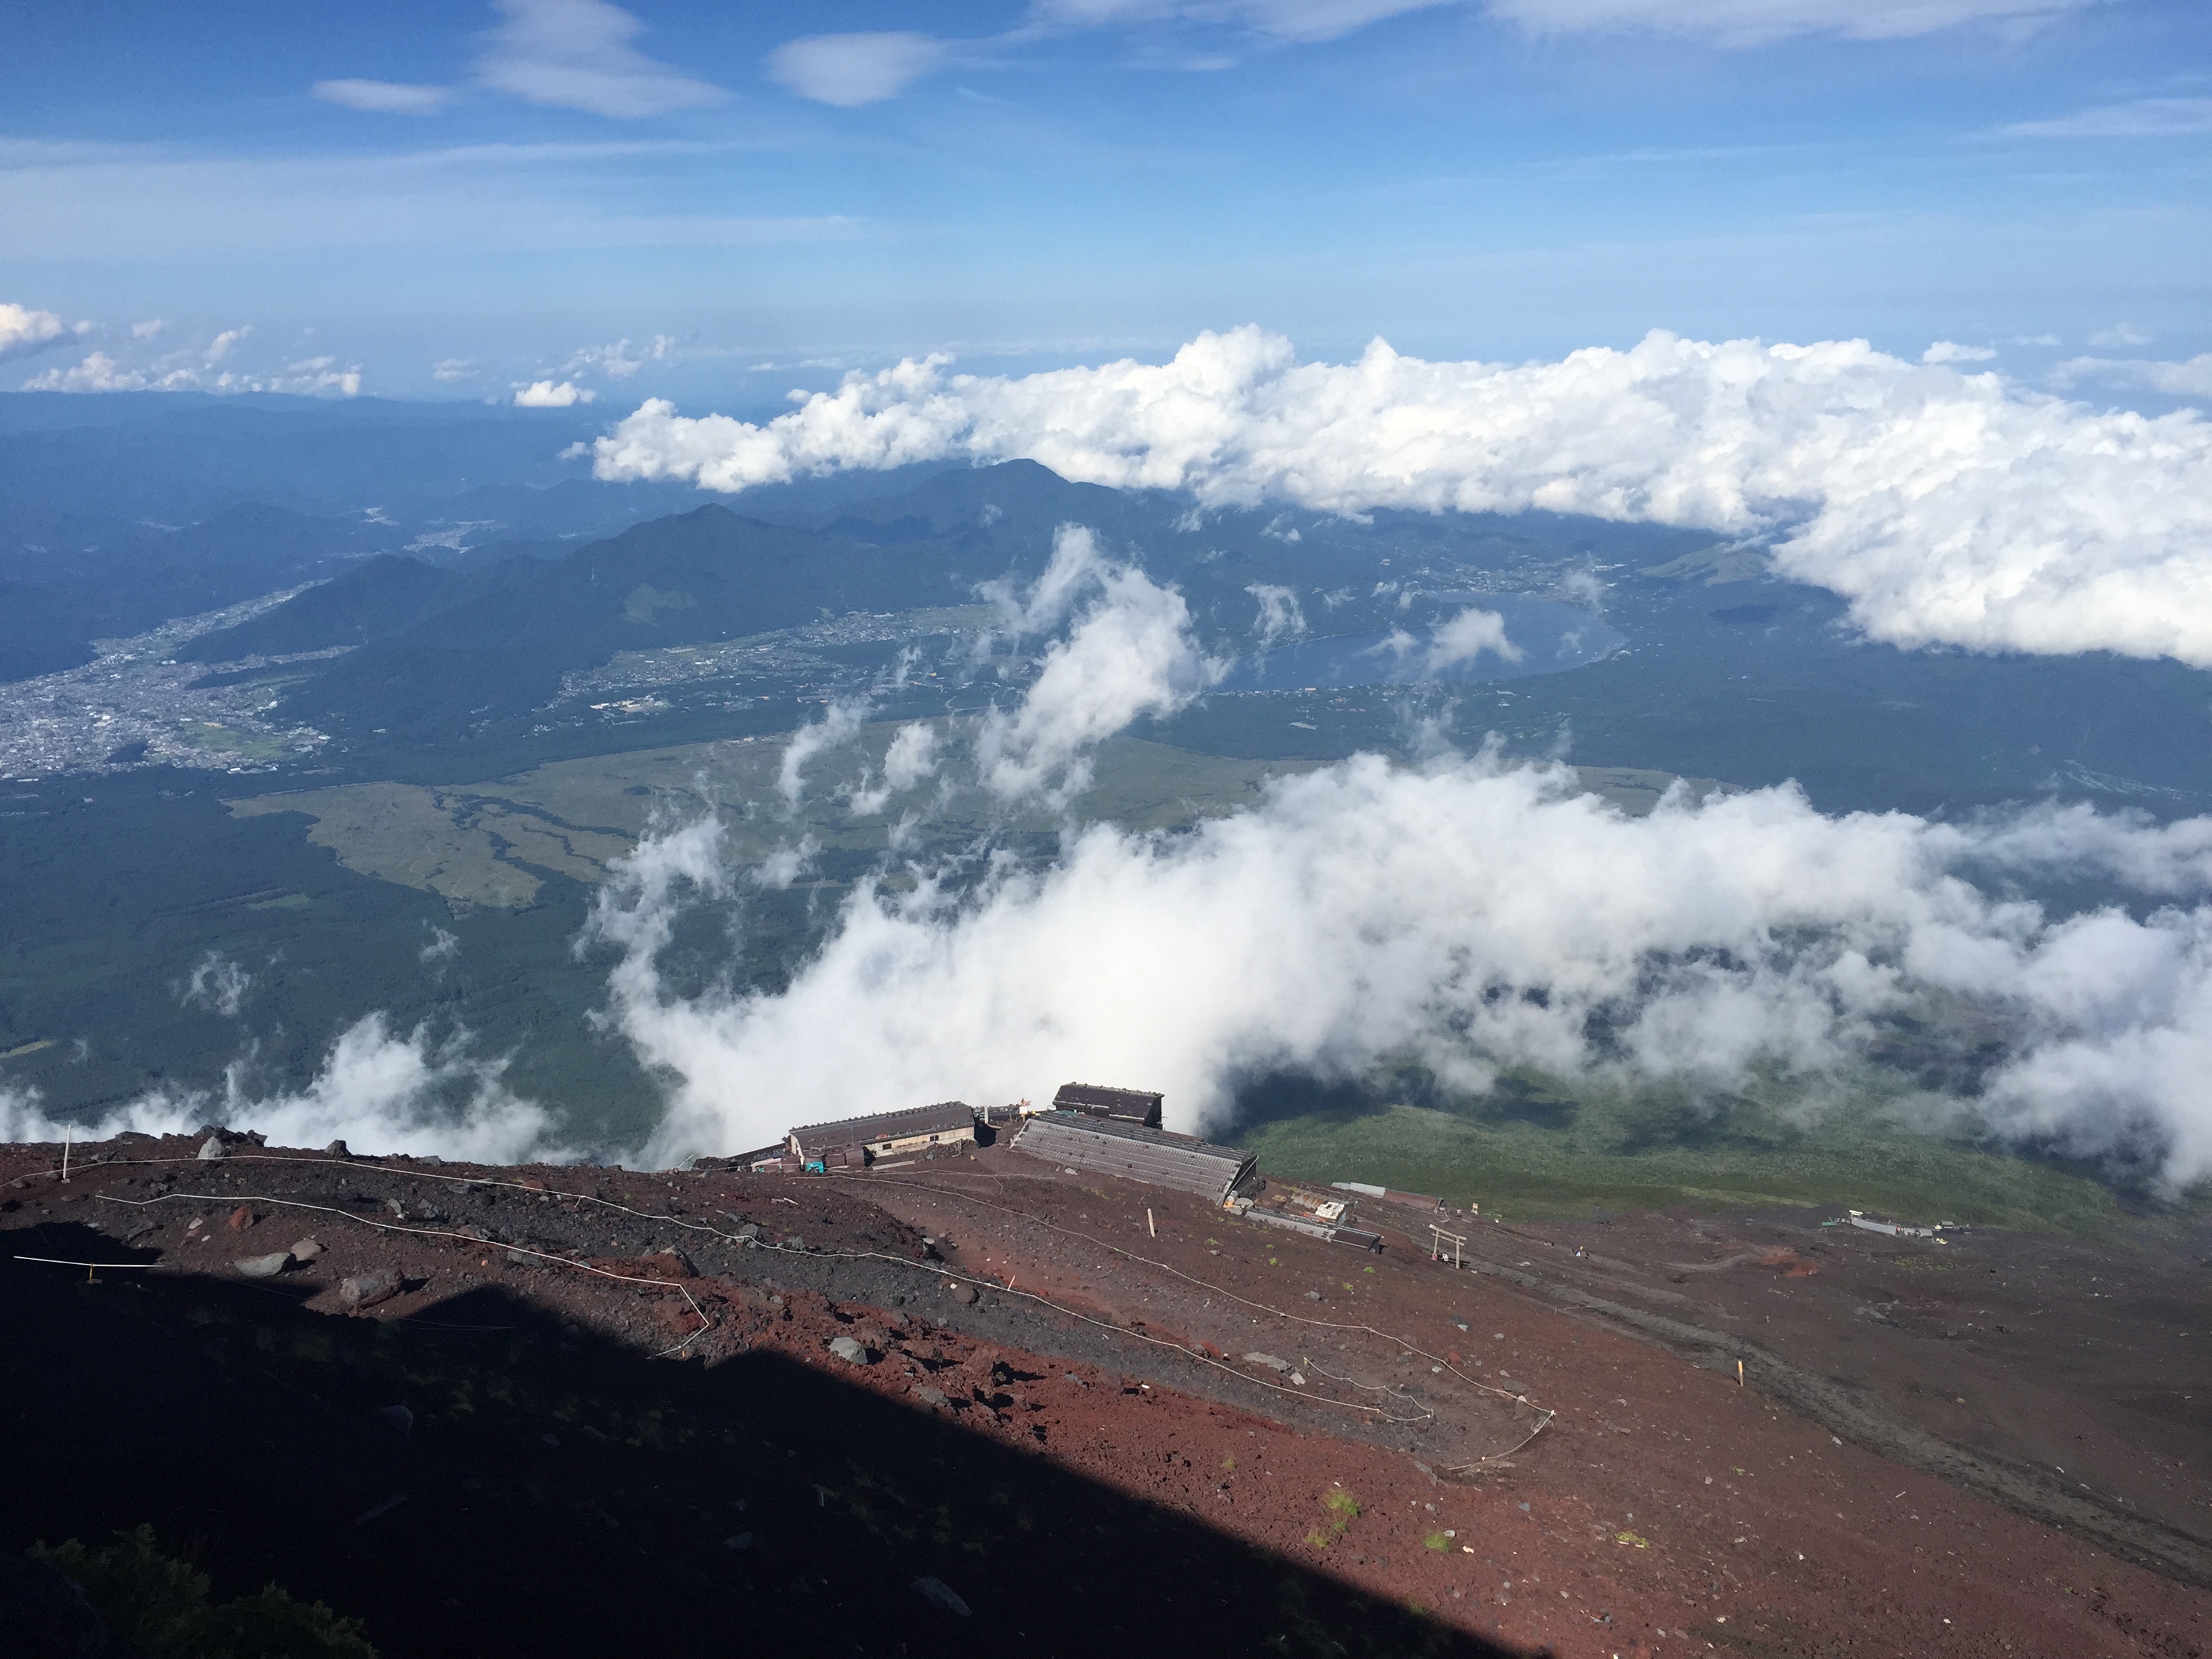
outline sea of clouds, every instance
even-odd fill
[[[2212,1112],[2199,1085],[2212,1053],[2212,819],[2167,824],[2049,804],[1948,824],[1901,813],[1823,816],[1791,787],[1698,798],[1679,790],[1640,819],[1581,789],[1570,769],[1510,763],[1487,747],[1405,766],[1370,755],[1273,784],[1256,807],[1177,832],[1132,833],[1105,823],[1072,836],[1058,860],[906,866],[914,884],[866,884],[848,899],[819,950],[781,993],[672,994],[658,963],[685,908],[742,891],[714,817],[644,842],[598,901],[589,935],[615,953],[608,1017],[669,1086],[669,1112],[646,1153],[654,1162],[769,1143],[792,1122],[953,1097],[994,1103],[1031,1095],[1077,1071],[1166,1091],[1178,1127],[1225,1128],[1239,1082],[1278,1071],[1358,1079],[1384,1062],[1418,1058],[1451,1087],[1480,1092],[1508,1066],[1614,1086],[1737,1090],[1753,1076],[1790,1079],[1807,1100],[1866,1083],[1903,1015],[1998,1043],[1971,1106],[1996,1133],[2149,1168],[2169,1188],[2212,1171]],[[1124,713],[1156,708],[1198,658],[1189,628],[1132,629],[1161,613],[1165,591],[1066,532],[1045,586],[1078,594],[1066,652],[1098,635],[1150,642],[1109,659]],[[2087,882],[2128,894],[2134,902],[2060,915],[2021,895],[2039,886]],[[982,779],[1008,803],[1066,787],[1048,774],[994,772],[987,748]],[[1068,716],[1070,750],[1097,740],[1109,721]],[[1012,726],[1039,716],[1042,678]]]
[[[934,459],[1034,459],[1078,482],[1187,489],[1212,505],[1288,504],[1344,514],[1379,507],[1578,513],[1768,538],[1780,574],[1844,595],[1867,635],[1901,646],[2065,653],[2101,650],[2212,666],[2212,426],[2191,410],[2157,416],[2094,409],[1948,362],[1909,362],[1853,340],[1804,345],[1693,341],[1656,331],[1628,350],[1589,348],[1553,363],[1426,362],[1375,342],[1355,363],[1302,363],[1285,337],[1248,327],[1199,336],[1162,365],[1127,361],[1011,377],[954,374],[943,356],[910,361],[796,399],[793,410],[763,424],[679,415],[665,400],[648,400],[597,443],[595,471],[604,479],[683,479],[725,492],[843,468],[884,468]]]
[[[1352,1079],[1407,1057],[1474,1092],[1514,1066],[1611,1087],[1723,1091],[1780,1078],[1805,1102],[1868,1086],[1906,1018],[1978,1053],[1964,1107],[1998,1135],[2127,1164],[2171,1190],[2212,1172],[2212,820],[2173,823],[2040,804],[1963,822],[1816,811],[1794,787],[1667,799],[1642,818],[1578,790],[1571,771],[1439,746],[1418,765],[1366,756],[1273,784],[1254,807],[1172,833],[1090,827],[1043,866],[981,845],[942,863],[896,861],[852,894],[781,993],[676,992],[660,963],[686,908],[798,878],[814,851],[802,834],[763,866],[734,868],[714,816],[647,837],[599,896],[582,945],[609,953],[607,1023],[667,1086],[665,1119],[635,1158],[655,1163],[764,1145],[793,1122],[941,1100],[1011,1101],[1084,1073],[1164,1090],[1178,1127],[1224,1129],[1240,1083],[1283,1070]],[[1849,595],[1864,629],[1903,644],[2212,658],[2207,427],[2196,417],[2103,414],[1850,343],[1799,348],[1673,339],[1521,368],[1416,362],[1377,346],[1353,366],[1299,365],[1277,337],[1244,331],[1198,340],[1164,367],[1120,364],[1003,380],[949,375],[933,361],[853,380],[762,428],[646,404],[601,445],[605,477],[684,477],[726,489],[828,467],[1027,454],[1077,479],[1188,488],[1212,503],[1285,500],[1312,507],[1545,507],[1770,536],[1782,570]],[[1219,679],[1179,595],[1069,526],[1035,586],[997,591],[1006,641],[1041,642],[1036,679],[955,751],[928,726],[902,728],[847,804],[896,818],[893,848],[915,844],[958,767],[1007,814],[1078,799],[1097,745],[1139,719],[1182,708]],[[551,1115],[507,1091],[496,1066],[370,1017],[345,1033],[315,1083],[296,1095],[149,1097],[106,1127],[157,1127],[217,1112],[284,1139],[509,1158],[551,1147]],[[863,740],[867,708],[842,705],[791,740],[778,796],[795,826],[813,762]],[[1455,623],[1457,649],[1514,650],[1498,617],[1472,610]],[[58,1133],[24,1095],[0,1097],[0,1126],[12,1139]],[[2126,902],[2052,910],[2032,896],[2068,886]],[[1255,591],[1257,630],[1295,628],[1281,595]],[[211,969],[192,994],[239,1003],[246,988]]]

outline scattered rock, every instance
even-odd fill
[[[725,1547],[733,1553],[742,1553],[750,1547],[753,1540],[753,1534],[748,1532],[734,1534],[725,1540]]]
[[[231,1213],[228,1219],[228,1225],[231,1231],[243,1231],[253,1225],[256,1218],[250,1206],[240,1206]]]
[[[932,1407],[943,1408],[949,1406],[949,1398],[943,1391],[933,1387],[924,1387],[916,1390],[917,1397]]]
[[[404,1437],[410,1433],[414,1420],[414,1413],[404,1404],[396,1404],[381,1409],[375,1413],[376,1417],[398,1435]]]
[[[269,1255],[238,1260],[234,1264],[234,1270],[241,1276],[252,1279],[268,1279],[278,1276],[291,1267],[293,1259],[289,1252],[280,1251]]]
[[[735,1231],[735,1237],[749,1241],[758,1239],[761,1235],[761,1228],[757,1224],[748,1222],[738,1226]]]
[[[932,1577],[922,1577],[913,1581],[911,1588],[933,1607],[942,1611],[964,1617],[970,1616],[970,1610],[963,1600],[940,1580]]]
[[[840,1336],[829,1342],[829,1352],[852,1364],[863,1364],[867,1363],[867,1349],[859,1341],[849,1336]]]
[[[965,1284],[958,1284],[949,1287],[949,1293],[953,1300],[963,1305],[974,1306],[979,1299],[979,1292],[975,1285]]]
[[[380,1272],[362,1274],[343,1279],[338,1285],[339,1298],[346,1308],[357,1310],[374,1305],[396,1295],[400,1288],[397,1275]]]
[[[538,1259],[521,1250],[508,1248],[504,1253],[504,1259],[510,1264],[524,1266],[531,1265]]]
[[[215,1161],[228,1156],[228,1148],[219,1135],[210,1135],[201,1146],[198,1154],[199,1161]]]
[[[1245,1363],[1269,1369],[1280,1373],[1287,1373],[1293,1369],[1290,1363],[1279,1358],[1263,1352],[1254,1352],[1244,1354],[1242,1358]]]
[[[343,1139],[337,1139],[330,1143],[324,1150],[325,1156],[340,1158],[349,1158],[351,1155],[347,1142]]]
[[[1304,1293],[1306,1299],[1310,1301],[1318,1302],[1322,1300],[1321,1293],[1315,1291],[1309,1291]]]
[[[295,1262],[302,1265],[312,1262],[325,1253],[325,1247],[310,1236],[295,1242],[290,1248],[290,1253]]]

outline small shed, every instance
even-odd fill
[[[1256,1159],[1249,1152],[1119,1121],[1055,1110],[1032,1116],[1012,1142],[1015,1148],[1059,1165],[1114,1175],[1149,1184],[1197,1194],[1212,1203],[1220,1204],[1255,1171]]]
[[[931,1106],[795,1127],[788,1133],[790,1152],[810,1162],[820,1160],[835,1149],[860,1148],[872,1159],[941,1146],[975,1142],[976,1121],[972,1109],[963,1103],[948,1102]]]
[[[1158,1092],[1072,1082],[1062,1085],[1054,1097],[1052,1109],[1133,1124],[1152,1129],[1161,1128],[1163,1096]]]

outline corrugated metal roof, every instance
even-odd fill
[[[1072,1082],[1062,1085],[1054,1099],[1054,1108],[1133,1121],[1149,1126],[1158,1126],[1164,1097],[1158,1092]]]
[[[834,1146],[863,1145],[875,1141],[973,1129],[974,1110],[962,1102],[947,1102],[931,1106],[795,1127],[791,1133],[802,1150],[811,1151]]]
[[[1255,1168],[1255,1160],[1250,1153],[1125,1122],[1054,1110],[1032,1117],[1014,1140],[1015,1148],[1065,1166],[1096,1170],[1173,1189],[1195,1193],[1218,1203]]]

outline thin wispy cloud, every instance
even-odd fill
[[[366,112],[428,116],[441,112],[450,102],[454,94],[451,88],[432,85],[397,83],[370,79],[343,78],[319,81],[311,88],[315,96],[323,100]]]
[[[946,61],[950,52],[945,43],[912,31],[826,34],[797,39],[779,46],[769,57],[771,77],[804,98],[841,107],[856,107],[886,100]]]
[[[2087,108],[2056,118],[2014,123],[1997,130],[2005,137],[2062,138],[2148,138],[2191,136],[2212,132],[2212,98],[2148,98]]]
[[[1486,14],[1540,34],[1636,32],[1680,36],[1733,49],[1765,46],[1793,37],[1825,34],[1863,40],[1907,39],[1968,26],[1996,26],[2015,37],[2094,3],[2096,0],[1488,0]]]
[[[845,237],[859,228],[853,217],[752,216],[700,210],[693,199],[665,212],[640,193],[636,166],[665,157],[708,155],[716,148],[687,140],[629,140],[601,143],[486,144],[434,147],[386,154],[228,155],[165,145],[10,145],[0,149],[0,216],[16,257],[49,258],[141,258],[392,246],[533,249],[775,244]]]
[[[543,105],[580,110],[613,118],[635,119],[721,103],[730,96],[726,90],[645,55],[630,43],[645,27],[633,15],[604,0],[494,0],[503,21],[487,37],[486,49],[477,65],[477,79],[487,88]]]
[[[730,95],[726,89],[645,54],[631,43],[646,27],[633,14],[605,0],[492,0],[501,21],[485,33],[471,84],[475,88],[544,106],[576,110],[614,119],[635,120],[723,103]],[[462,87],[347,77],[317,81],[311,88],[316,98],[364,112],[424,117],[443,112],[462,95]]]

